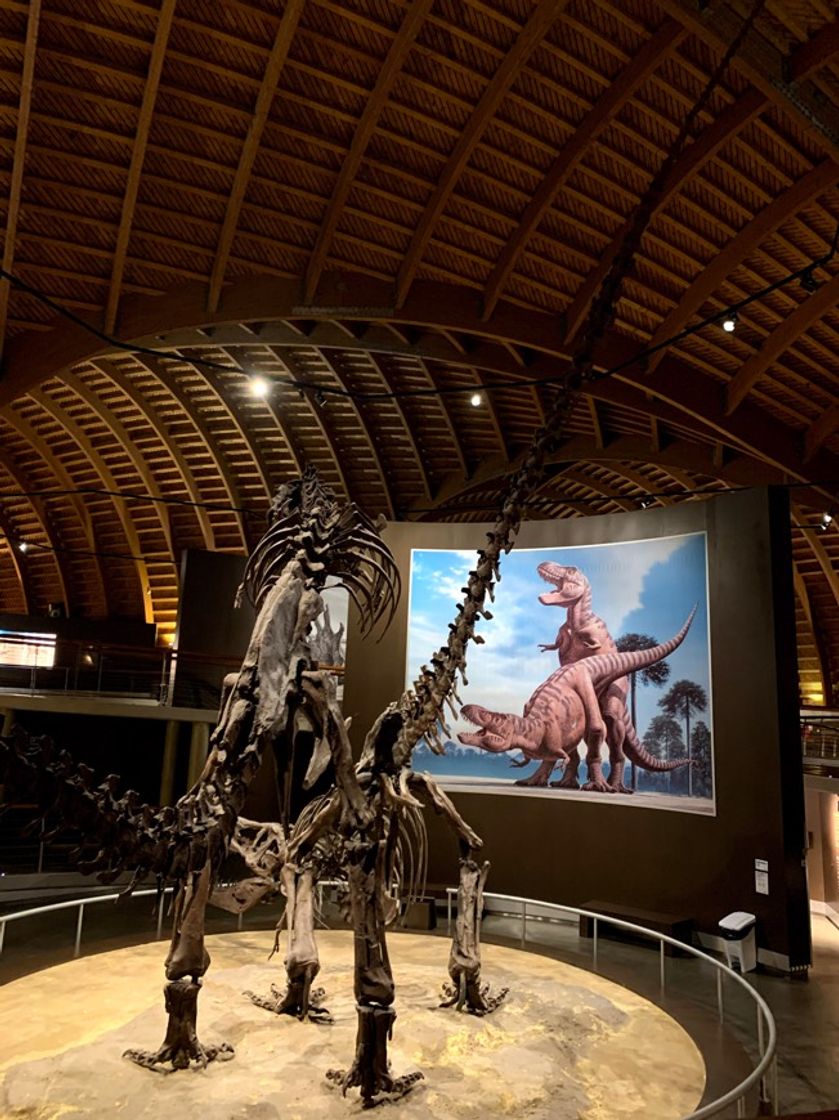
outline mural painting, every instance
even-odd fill
[[[704,532],[608,544],[516,550],[507,557],[484,641],[473,654],[469,683],[461,691],[458,715],[445,732],[446,754],[437,756],[423,744],[416,751],[417,764],[453,788],[559,797],[585,797],[616,803],[711,814],[715,812],[712,708],[708,622],[706,538]],[[468,576],[475,554],[469,550],[420,549],[412,552],[406,678],[413,679]]]

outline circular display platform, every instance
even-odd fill
[[[167,1025],[162,998],[164,945],[163,941],[82,958],[14,981],[0,991],[0,1117],[11,1120],[91,1119],[116,1116],[130,1120],[193,1117],[205,1120],[338,1120],[362,1111],[356,1090],[344,1097],[325,1077],[327,1069],[348,1066],[354,1051],[356,1017],[352,989],[352,933],[325,930],[317,935],[323,968],[317,982],[328,990],[325,1003],[336,1019],[333,1025],[306,1024],[259,1009],[242,992],[268,993],[271,983],[284,984],[281,957],[266,961],[274,936],[267,932],[218,935],[206,939],[213,960],[199,1000],[198,1035],[205,1044],[229,1041],[237,1051],[234,1060],[167,1075],[147,1071],[120,1057],[125,1048],[157,1049]],[[687,1033],[658,1007],[610,981],[543,956],[492,945],[483,946],[484,979],[512,989],[503,1007],[482,1019],[437,1009],[448,956],[447,940],[397,932],[388,939],[397,988],[397,1017],[390,1054],[395,1075],[421,1070],[425,1076],[406,1097],[386,1109],[411,1118],[489,1118],[526,1116],[532,1120],[611,1120],[642,1115],[674,1120],[697,1108],[706,1076],[701,1056]]]

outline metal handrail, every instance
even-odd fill
[[[744,989],[755,1003],[757,1011],[757,1042],[760,1059],[754,1070],[739,1084],[722,1096],[687,1115],[681,1120],[700,1120],[717,1115],[731,1104],[737,1104],[737,1117],[745,1117],[746,1096],[757,1084],[763,1100],[767,1073],[771,1065],[770,1086],[768,1095],[773,1117],[778,1115],[777,1066],[776,1048],[777,1032],[773,1015],[766,1001],[742,976],[727,965],[699,949],[670,936],[622,919],[578,907],[494,892],[484,892],[484,898],[516,903],[521,906],[521,946],[527,943],[527,906],[532,906],[592,919],[593,946],[592,957],[593,970],[597,972],[598,956],[598,923],[603,922],[659,942],[660,970],[660,987],[663,992],[666,986],[665,957],[665,945],[670,945],[710,964],[716,971],[718,1015],[721,1023],[725,1021],[723,994],[723,981],[727,978],[732,979]],[[453,899],[457,896],[458,888],[447,887],[447,926],[451,929]]]
[[[682,1120],[701,1120],[716,1115],[731,1104],[736,1104],[738,1117],[745,1117],[746,1095],[760,1083],[762,1098],[767,1070],[772,1067],[769,1097],[773,1115],[777,1115],[778,1094],[777,1089],[776,1025],[769,1006],[760,994],[739,974],[706,953],[673,937],[624,920],[577,907],[493,892],[485,892],[484,897],[520,904],[522,925],[521,940],[522,947],[527,943],[527,905],[593,919],[593,968],[597,971],[598,953],[598,924],[603,921],[632,933],[660,941],[660,984],[663,992],[666,986],[665,945],[669,944],[714,966],[717,978],[717,1000],[720,1022],[724,1022],[723,980],[727,977],[739,984],[757,1005],[757,1041],[760,1060],[754,1070],[741,1082],[727,1093],[688,1115]],[[123,894],[115,893],[61,901],[0,916],[0,954],[3,953],[6,923],[78,906],[74,957],[79,957],[85,906],[118,900]],[[447,887],[447,924],[450,932],[452,917],[452,903],[458,888]],[[152,896],[158,893],[156,889],[145,889],[133,892],[132,897]],[[157,938],[161,937],[163,906],[158,908]],[[241,930],[243,916],[239,914],[239,926]],[[164,893],[172,892],[173,887],[166,887]]]

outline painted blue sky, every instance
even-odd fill
[[[461,692],[462,703],[477,703],[494,710],[519,713],[532,692],[558,665],[557,652],[540,652],[539,643],[552,643],[567,614],[566,609],[541,605],[537,597],[549,587],[538,576],[537,565],[546,560],[580,568],[591,582],[593,611],[604,619],[614,639],[628,632],[645,633],[662,642],[677,633],[695,604],[698,611],[683,645],[670,657],[671,675],[665,690],[639,686],[637,692],[638,730],[642,736],[651,718],[660,713],[657,702],[669,685],[685,677],[703,686],[710,697],[705,533],[697,533],[672,537],[567,548],[516,549],[502,560],[502,579],[497,589],[493,621],[482,620],[478,628],[486,644],[469,648],[467,676],[471,684]],[[445,637],[468,573],[475,563],[475,552],[461,550],[414,550],[412,554],[407,674],[409,682]],[[468,727],[463,721],[452,722],[453,734]],[[704,719],[711,726],[710,704]]]

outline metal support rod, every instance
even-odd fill
[[[736,1116],[739,1118],[746,1118],[746,1104],[745,1097],[740,1096],[737,1100],[736,1105]]]
[[[595,916],[593,920],[593,955],[592,962],[593,970],[597,972],[598,966],[598,920]]]
[[[45,820],[43,817],[40,822],[39,847],[38,853],[37,874],[41,875],[43,871],[44,853],[44,845],[43,836],[45,828]]]
[[[165,894],[161,893],[158,903],[157,924],[157,929],[156,934],[157,940],[160,940],[162,935],[162,929],[164,913]]]
[[[84,914],[84,902],[79,903],[79,909],[76,930],[76,936],[74,950],[74,957],[78,957],[80,954],[80,947]]]
[[[0,921],[0,954],[2,954],[4,942],[6,926],[6,921]]]
[[[778,1116],[780,1107],[778,1079],[778,1060],[777,1054],[772,1057],[770,1079],[771,1085],[771,1116]]]
[[[661,941],[660,944],[660,951],[659,953],[660,959],[659,963],[660,967],[660,987],[663,993],[666,986],[665,961],[665,942]]]
[[[720,1024],[725,1021],[723,994],[723,975],[721,969],[716,969],[717,998],[718,1014]]]
[[[243,918],[244,914],[241,910],[238,915],[238,919],[237,926],[238,930],[241,931],[243,927]]]
[[[522,899],[521,910],[521,946],[525,947],[527,939],[527,915],[526,900]]]

